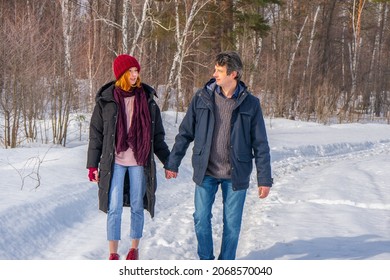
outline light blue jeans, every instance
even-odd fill
[[[246,190],[233,191],[232,187],[232,183],[230,179],[217,179],[206,175],[201,185],[196,185],[195,194],[195,211],[193,215],[194,219],[195,231],[198,242],[198,255],[201,260],[214,260],[212,232],[212,226],[211,222],[212,216],[212,207],[215,200],[215,196],[218,190],[218,186],[221,185],[223,204],[223,234],[220,254],[218,259],[223,260],[235,260],[241,226],[243,210],[246,196]]]
[[[122,166],[115,163],[111,180],[111,186],[109,194],[109,207],[107,215],[107,240],[121,240],[121,225],[123,206],[123,200],[124,180],[126,171],[129,171],[130,195],[130,209],[131,213],[130,222],[130,239],[140,239],[142,236],[144,224],[144,214],[143,199],[146,187],[145,185],[144,168],[141,166]]]

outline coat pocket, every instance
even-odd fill
[[[202,154],[203,148],[201,147],[194,147],[193,150],[192,160],[192,164],[194,168],[198,168],[201,164]]]
[[[248,180],[249,177],[252,171],[253,165],[253,154],[243,153],[241,154],[237,154],[237,159],[235,168],[235,172],[238,172],[237,177],[237,178],[241,178],[237,181],[241,181],[241,179]]]
[[[253,161],[251,160],[255,157],[251,154],[246,154],[248,153],[243,154],[239,153],[238,155],[237,153],[237,160],[240,162],[248,162]]]

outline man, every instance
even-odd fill
[[[223,232],[221,250],[218,259],[226,260],[235,259],[242,219],[243,208],[253,166],[253,157],[256,165],[259,197],[264,198],[268,196],[272,183],[269,148],[264,121],[259,99],[252,95],[241,80],[243,66],[239,55],[235,52],[222,52],[216,56],[213,78],[201,89],[196,93],[181,124],[170,156],[164,167],[167,179],[176,178],[179,166],[190,143],[194,141],[192,161],[193,169],[193,179],[196,184],[195,195],[195,211],[193,215],[198,245],[198,255],[200,259],[214,259],[211,218],[212,218],[212,208],[219,185],[221,186],[223,201]]]

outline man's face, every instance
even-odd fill
[[[213,75],[213,76],[216,80],[216,84],[222,87],[233,82],[235,80],[236,72],[237,71],[231,71],[233,72],[228,75],[227,72],[227,68],[225,64],[225,66],[221,66],[217,64],[215,65],[215,69]]]

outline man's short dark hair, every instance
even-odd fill
[[[225,51],[227,52],[222,52],[217,55],[215,61],[216,64],[220,66],[225,66],[226,64],[227,70],[227,74],[229,75],[234,71],[238,72],[237,73],[236,80],[240,80],[242,76],[243,66],[241,59],[238,53],[234,51]]]

